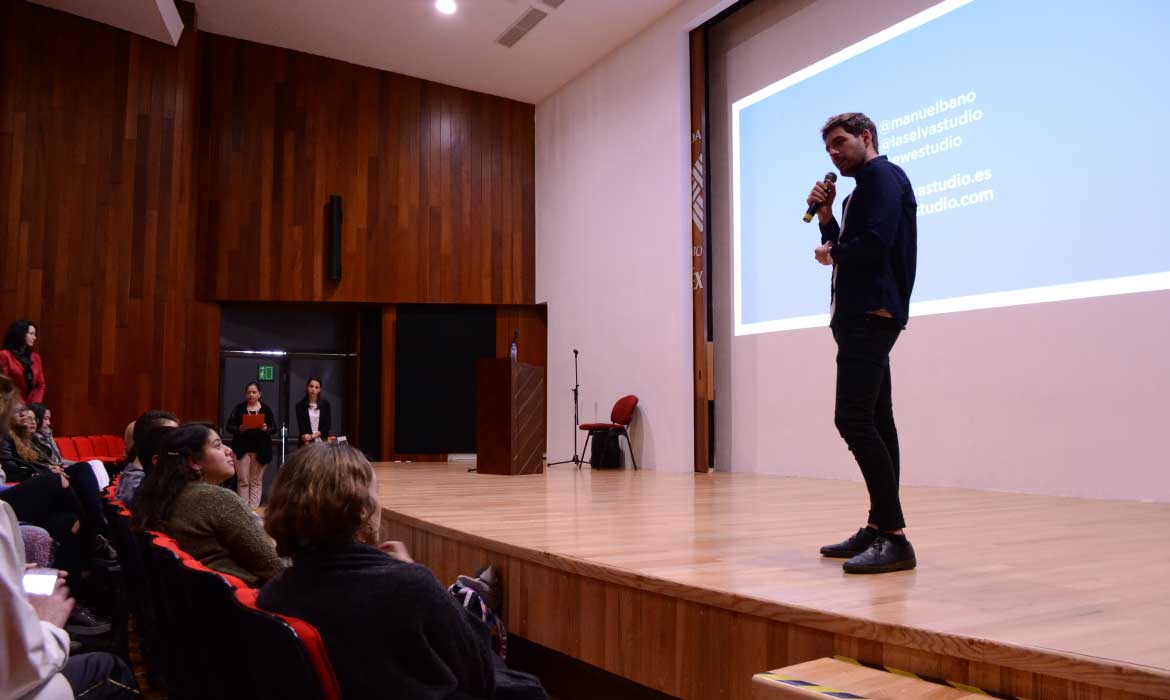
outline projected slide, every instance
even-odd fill
[[[942,3],[734,103],[732,118],[735,335],[828,325],[830,271],[812,259],[820,238],[816,223],[803,224],[804,199],[814,182],[832,167],[818,132],[828,115],[863,110],[878,124],[879,151],[908,172],[918,200],[918,271],[911,316],[1170,288],[1170,217],[1155,214],[1167,200],[1161,175],[1167,164],[1170,46],[1164,35],[1170,24],[1170,2],[1075,0],[1058,3],[1005,0],[963,0]],[[842,176],[835,215],[854,181]]]

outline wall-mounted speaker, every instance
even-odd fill
[[[340,281],[342,273],[342,199],[340,195],[330,195],[327,210],[328,271],[329,280]]]

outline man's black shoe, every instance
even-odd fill
[[[118,558],[116,550],[104,536],[99,534],[95,538],[92,557],[96,560],[106,562],[117,562]]]
[[[838,558],[850,558],[862,553],[870,546],[878,534],[877,530],[866,527],[860,529],[854,535],[842,542],[824,546],[819,550],[824,557]]]
[[[99,617],[87,608],[77,605],[70,614],[66,624],[66,630],[72,634],[84,636],[95,636],[109,633],[112,625]]]
[[[875,574],[914,569],[916,565],[915,552],[910,542],[904,536],[880,534],[873,541],[869,548],[844,563],[843,568],[846,573],[859,574]]]

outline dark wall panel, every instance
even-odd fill
[[[494,356],[496,337],[496,310],[490,307],[423,305],[398,306],[395,381],[395,448],[398,452],[420,454],[474,453],[476,444],[476,360]]]
[[[38,323],[48,386],[46,398],[60,434],[121,433],[127,421],[149,407],[166,407],[186,418],[215,419],[218,381],[218,306],[195,301],[196,278],[208,268],[196,256],[194,148],[197,128],[198,34],[189,30],[176,48],[27,2],[0,1],[0,283],[0,326],[25,316]],[[193,6],[184,3],[181,10],[191,24]]]
[[[203,55],[200,212],[214,266],[207,294],[218,300],[492,303],[531,303],[534,297],[534,107],[526,104],[292,51],[204,33],[201,37]],[[326,204],[332,193],[343,197],[343,275],[340,283],[328,280]]]
[[[354,323],[360,308],[348,305],[302,304],[224,304],[221,311],[220,348],[224,350],[258,350],[275,349],[290,352],[348,353],[356,351],[353,337]]]
[[[359,344],[358,381],[358,437],[356,441],[370,459],[379,459],[383,452],[381,424],[385,390],[383,384],[385,373],[383,365],[379,360],[383,353],[382,309],[371,308],[359,312],[358,329]]]

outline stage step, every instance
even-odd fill
[[[753,679],[753,700],[808,700],[814,698],[821,700],[851,700],[855,699],[878,700],[986,700],[986,695],[974,689],[968,691],[871,668],[831,658],[823,658],[755,675]]]

